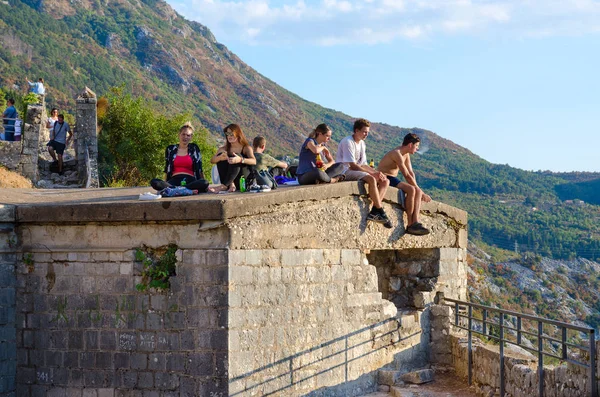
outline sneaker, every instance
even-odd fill
[[[253,184],[248,190],[248,192],[251,192],[256,193],[261,192],[261,186],[257,185],[258,184]]]
[[[382,224],[387,228],[392,228],[393,226],[391,222],[385,213],[375,214],[371,212],[367,215],[366,219],[367,221],[371,221]]]
[[[411,225],[406,229],[406,233],[413,235],[420,235],[418,236],[426,235],[430,233],[430,230],[424,227],[422,224],[417,222]]]
[[[265,185],[260,185],[260,192],[267,192],[271,191],[271,188],[269,186]]]
[[[161,198],[163,196],[156,194],[154,194],[150,192],[147,192],[139,195],[139,200],[146,201],[153,200],[157,200]]]

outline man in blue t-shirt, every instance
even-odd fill
[[[14,106],[15,101],[12,97],[6,101],[8,106],[2,116],[3,118],[3,123],[5,131],[5,141],[14,141],[15,127],[15,122],[18,117],[18,114]]]
[[[47,144],[49,153],[55,162],[58,161],[58,168],[59,174],[62,174],[63,168],[63,155],[65,148],[69,145],[73,135],[68,123],[64,121],[64,115],[59,113],[58,119],[50,131],[50,136],[51,140]],[[58,154],[58,160],[56,159]]]

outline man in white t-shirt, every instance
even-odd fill
[[[373,204],[371,211],[367,216],[366,220],[381,223],[388,228],[393,227],[382,207],[382,200],[389,185],[389,181],[383,173],[378,171],[367,165],[365,140],[369,133],[370,129],[370,122],[365,119],[359,119],[355,121],[353,129],[353,135],[346,137],[339,142],[336,158],[336,162],[345,164],[346,168],[344,173],[346,181],[356,181],[361,180],[368,184],[369,196]]]

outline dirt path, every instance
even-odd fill
[[[32,184],[30,180],[24,177],[17,173],[9,171],[5,168],[0,166],[0,188],[32,188]]]

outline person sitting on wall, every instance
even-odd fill
[[[425,228],[419,221],[419,216],[421,201],[427,202],[431,202],[431,197],[423,192],[416,182],[416,177],[411,164],[410,155],[416,153],[419,148],[420,143],[420,139],[415,133],[409,133],[404,137],[402,145],[388,152],[382,159],[378,166],[378,170],[384,173],[390,182],[390,186],[400,189],[405,193],[405,209],[407,216],[407,224],[406,233],[416,235],[425,235],[430,233],[429,229]],[[404,177],[407,182],[402,182],[397,177],[399,171]]]
[[[239,181],[242,174],[246,179],[252,171],[250,167],[256,165],[256,160],[253,150],[243,132],[241,128],[236,124],[231,124],[223,129],[226,139],[226,144],[219,148],[216,153],[211,159],[211,163],[217,165],[221,185],[214,189],[218,191],[227,191],[232,192],[240,188]]]
[[[260,136],[256,136],[253,141],[253,149],[256,160],[256,165],[255,167],[256,171],[269,170],[269,168],[274,168],[278,167],[283,169],[287,169],[288,165],[285,161],[280,161],[265,153],[264,153],[266,146],[266,138]]]
[[[155,178],[151,181],[151,185],[155,190],[160,191],[170,187],[183,186],[191,190],[196,190],[200,193],[209,191],[213,192],[213,188],[209,188],[209,184],[204,178],[200,148],[196,144],[191,142],[194,130],[190,122],[186,122],[183,126],[180,127],[178,136],[179,140],[178,144],[169,145],[165,151],[165,165],[164,172],[166,176],[165,180]]]
[[[277,160],[268,154],[264,153],[266,146],[266,137],[258,136],[253,139],[253,148],[256,161],[256,165],[255,167],[257,184],[269,186],[269,188],[273,188],[275,184],[274,176],[277,168],[283,172],[288,168],[288,164],[286,162]]]
[[[367,221],[371,221],[382,224],[387,228],[392,228],[393,226],[390,221],[382,206],[382,200],[389,185],[389,181],[383,173],[374,169],[367,164],[365,140],[370,132],[370,121],[361,118],[356,120],[353,127],[353,134],[344,138],[339,142],[336,158],[337,161],[346,165],[346,169],[344,173],[346,180],[355,181],[361,180],[368,184],[368,192],[373,205],[369,213],[366,218]]]
[[[66,147],[70,144],[73,134],[68,123],[64,119],[64,114],[59,114],[56,122],[50,132],[50,140],[47,145],[49,153],[56,163],[58,155],[58,173],[62,175],[63,169],[63,154]]]
[[[45,91],[44,82],[43,78],[40,77],[37,82],[32,82],[27,79],[28,84],[31,88],[31,92],[40,95],[45,95]]]
[[[14,141],[15,129],[15,121],[19,117],[14,105],[16,101],[12,98],[7,99],[7,107],[2,116],[3,118],[3,124],[5,132],[4,135],[4,140],[9,141]]]
[[[299,184],[304,185],[326,183],[335,183],[344,179],[343,173],[344,169],[344,164],[340,163],[335,163],[329,149],[325,146],[331,139],[332,133],[331,129],[324,123],[318,125],[309,135],[301,147],[299,154],[299,162],[296,173]]]

